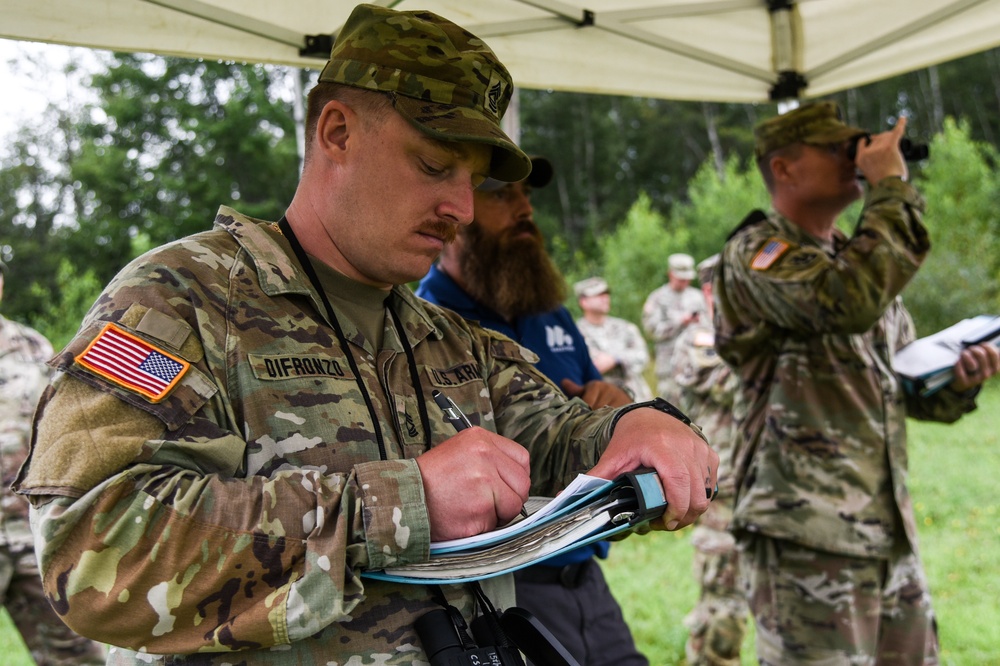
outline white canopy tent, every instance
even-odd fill
[[[1000,0],[380,0],[376,3],[403,10],[428,9],[459,23],[487,41],[510,70],[518,87],[693,100],[745,102],[817,97],[981,51],[1000,45]],[[188,57],[321,67],[329,52],[330,44],[356,2],[347,0],[1,0],[0,37]]]

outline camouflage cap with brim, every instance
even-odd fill
[[[516,182],[526,177],[531,169],[530,160],[502,130],[501,121],[514,89],[510,74],[484,42],[459,26],[433,13],[425,11],[402,12],[362,3],[356,7],[337,36],[328,61],[318,79],[366,89],[391,93],[396,110],[417,129],[438,140],[483,143],[493,147],[489,176],[509,182]]]
[[[866,134],[865,130],[847,125],[842,120],[840,110],[837,104],[831,100],[804,105],[758,124],[754,129],[755,154],[758,159],[780,148],[799,143],[814,145],[824,145],[846,141],[854,137]]]
[[[574,292],[577,298],[590,297],[601,295],[609,293],[609,288],[607,283],[603,278],[597,277],[592,277],[579,281],[574,284]]]

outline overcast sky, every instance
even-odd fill
[[[37,117],[44,109],[48,100],[65,104],[69,98],[79,98],[88,93],[62,72],[63,66],[73,58],[85,68],[96,62],[96,52],[84,48],[0,39],[0,139],[6,138],[23,120]]]

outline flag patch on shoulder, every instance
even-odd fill
[[[767,242],[758,252],[751,261],[750,267],[755,270],[766,270],[789,248],[789,244],[776,238],[771,238]]]
[[[140,393],[154,403],[161,401],[184,375],[190,364],[124,331],[112,323],[108,323],[100,333],[81,354],[74,358],[76,362],[101,376],[126,389]]]

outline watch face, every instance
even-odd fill
[[[676,407],[664,399],[658,397],[652,401],[651,406],[680,420],[689,426],[691,423],[690,419]]]

